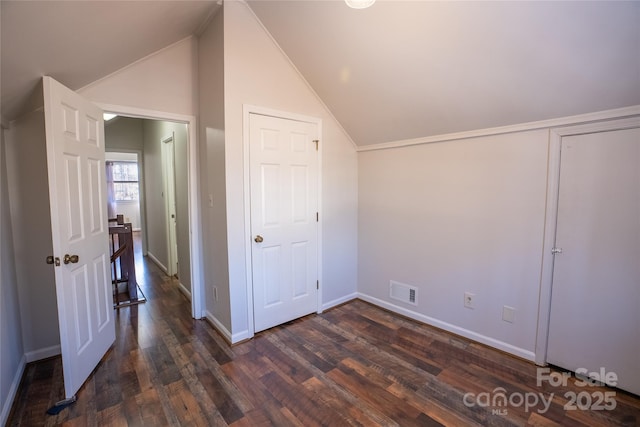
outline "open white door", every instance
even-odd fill
[[[318,303],[318,156],[316,145],[318,130],[317,124],[255,114],[250,114],[250,167],[252,254],[254,318],[255,333],[317,311]]]
[[[547,357],[549,363],[574,371],[581,369],[600,375],[600,380],[636,394],[640,392],[640,286],[640,128],[566,136],[562,138],[560,176],[552,294]]]
[[[45,125],[53,248],[55,264],[55,275],[65,392],[68,399],[74,396],[115,340],[115,325],[111,295],[110,262],[108,240],[103,113],[100,109],[50,77],[44,77]]]

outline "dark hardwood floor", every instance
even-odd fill
[[[138,279],[147,299],[146,303],[117,310],[117,337],[114,345],[79,392],[76,403],[54,416],[46,415],[45,410],[64,397],[60,357],[28,365],[8,424],[12,426],[165,426],[259,426],[313,426],[374,425],[397,426],[529,425],[544,426],[567,425],[575,426],[640,425],[640,398],[621,391],[600,387],[578,387],[572,377],[565,386],[553,387],[547,382],[536,385],[536,365],[398,316],[357,300],[318,315],[311,315],[259,334],[253,340],[230,347],[207,322],[193,320],[190,315],[190,304],[178,290],[174,281],[166,277],[151,263],[138,259]],[[606,392],[613,393],[615,410],[596,410],[607,402],[595,402]],[[564,406],[571,403],[572,392],[579,397],[575,410],[565,410]],[[526,409],[524,402],[534,402],[536,395],[538,404]],[[498,398],[501,392],[506,399],[506,405]]]

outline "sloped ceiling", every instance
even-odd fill
[[[76,90],[109,74],[139,59],[197,32],[220,6],[214,1],[196,0],[136,1],[13,1],[1,0],[1,89],[2,117],[7,120],[15,118],[29,94],[43,75],[49,75],[72,89]]]
[[[352,10],[339,0],[249,1],[250,7],[357,144],[361,146],[527,122],[636,105],[640,105],[640,2],[458,2],[379,0],[368,10]],[[214,1],[195,0],[142,1],[1,1],[1,40],[2,118],[15,118],[27,96],[42,75],[50,75],[75,90],[200,30],[220,6]]]
[[[342,1],[280,1],[261,0],[248,2],[256,15],[359,146],[542,120],[630,106],[640,104],[640,2],[458,2],[378,0],[372,7],[362,10],[349,9]]]

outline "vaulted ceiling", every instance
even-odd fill
[[[203,0],[141,1],[31,1],[1,0],[1,52],[2,116],[8,120],[15,118],[29,94],[43,75],[50,75],[72,89],[76,90],[148,55],[199,31],[220,6],[215,1]]]
[[[341,1],[294,1],[248,0],[252,10],[358,145],[381,143],[535,121],[640,104],[640,2],[471,2],[378,0],[370,9],[352,10]],[[51,75],[75,90],[199,30],[220,6],[214,1],[1,1],[2,72],[2,116],[11,120],[29,92],[43,74]]]
[[[499,2],[416,1],[378,0],[372,7],[362,10],[349,9],[342,1],[259,1],[248,2],[268,30],[358,145],[381,143],[555,118],[640,104],[640,2],[503,1]]]

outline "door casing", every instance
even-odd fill
[[[249,123],[251,114],[257,114],[292,120],[312,123],[317,125],[319,142],[318,153],[318,211],[319,215],[318,226],[318,278],[320,286],[317,295],[317,314],[322,312],[323,271],[322,254],[322,226],[323,222],[322,199],[322,120],[318,118],[247,104],[243,104],[243,162],[244,178],[243,182],[244,200],[244,241],[246,268],[248,331],[247,339],[253,337],[255,333],[253,307],[253,289],[251,253],[252,249],[251,238],[251,218],[250,163],[249,153],[250,149],[250,134]]]
[[[203,318],[205,309],[204,300],[204,291],[202,263],[202,230],[200,210],[199,180],[197,130],[195,116],[185,115],[120,105],[95,102],[102,110],[133,118],[169,121],[187,124],[188,134],[187,154],[188,160],[188,190],[189,222],[191,277],[191,298],[192,318],[197,319]]]

